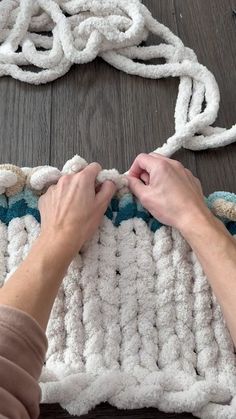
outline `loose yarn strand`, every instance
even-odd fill
[[[154,19],[149,10],[138,0],[102,0],[70,0],[17,0],[7,1],[3,0],[0,5],[0,76],[8,75],[25,82],[35,84],[47,83],[60,77],[66,73],[74,63],[81,64],[89,62],[100,56],[107,62],[118,69],[132,75],[155,79],[170,77],[180,77],[180,82],[175,111],[175,133],[161,146],[153,151],[169,157],[182,147],[192,150],[199,150],[224,146],[236,141],[236,125],[228,129],[210,126],[216,121],[220,99],[218,86],[212,73],[205,67],[198,63],[195,53],[189,48],[185,47],[181,40],[165,26]],[[164,43],[155,46],[145,47],[138,46],[148,38],[149,32],[163,39]],[[165,64],[152,65],[138,63],[136,59],[148,60],[155,57],[162,57],[166,60]],[[26,65],[35,65],[40,71],[26,71],[21,68]],[[45,51],[37,51],[38,47],[43,47]],[[20,46],[22,50],[18,51]]]

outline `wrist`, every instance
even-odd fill
[[[214,214],[210,211],[208,207],[202,208],[194,208],[188,211],[188,215],[185,216],[180,225],[179,230],[180,232],[187,241],[191,243],[196,237],[204,237],[204,235],[211,231],[217,231],[221,232],[228,233],[223,224],[220,220],[216,218]]]
[[[46,259],[55,263],[56,261],[62,265],[68,266],[80,248],[79,243],[76,249],[74,243],[65,239],[65,235],[60,232],[53,232],[48,233],[44,232],[41,232],[35,243],[40,253],[45,256]]]

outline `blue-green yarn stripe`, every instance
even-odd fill
[[[5,224],[7,224],[7,220],[6,222],[7,216],[7,208],[1,206],[0,209],[0,221]]]
[[[6,208],[8,205],[6,196],[2,194],[1,196],[0,194],[0,207]]]
[[[18,217],[22,217],[29,214],[33,216],[39,223],[40,221],[40,214],[38,209],[36,208],[32,208],[28,207],[26,201],[22,199],[19,201],[15,202],[12,206],[7,208],[3,219],[0,220],[7,224],[13,219]]]
[[[32,215],[40,223],[40,214],[38,208],[38,196],[36,195],[30,190],[26,188],[26,189],[19,193],[15,195],[8,198],[4,195],[0,195],[0,220],[4,223],[8,225],[12,219],[22,217],[28,214]]]
[[[235,235],[236,233],[236,222],[228,222],[226,225],[226,227],[230,233],[231,235]]]
[[[129,193],[119,199],[113,197],[107,209],[105,214],[113,223],[117,227],[124,221],[135,217],[143,219],[147,224],[151,231],[155,232],[164,225],[152,216],[141,204],[133,194]],[[12,197],[7,198],[4,194],[0,195],[0,221],[8,225],[11,220],[15,218],[22,217],[28,214],[32,215],[40,223],[40,214],[38,208],[38,201],[39,197],[32,192],[31,190],[26,188],[25,190]],[[236,194],[225,192],[215,192],[204,199],[207,205],[210,209],[213,203],[216,199],[223,198],[231,202],[236,202]],[[232,235],[236,234],[236,222],[231,221],[224,219],[222,219],[228,230]]]

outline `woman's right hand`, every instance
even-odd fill
[[[210,217],[214,217],[204,202],[204,197],[200,181],[187,169],[178,161],[168,158],[156,153],[146,154],[144,153],[137,156],[132,165],[127,176],[132,193],[137,196],[143,206],[157,219],[164,224],[172,226],[180,230],[184,229],[187,223],[192,223],[198,214]]]

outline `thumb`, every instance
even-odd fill
[[[130,189],[137,198],[141,201],[142,197],[146,187],[141,180],[135,177],[127,175],[129,186]]]
[[[111,180],[107,180],[102,183],[102,184],[99,191],[96,195],[95,201],[96,200],[98,205],[104,205],[108,206],[109,203],[117,188],[114,182],[110,181]]]

